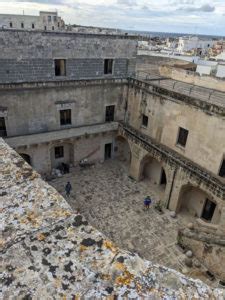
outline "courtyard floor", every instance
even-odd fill
[[[114,160],[110,160],[102,164],[98,164],[91,168],[80,170],[79,167],[72,169],[70,173],[60,178],[54,179],[48,182],[53,186],[65,197],[65,193],[64,189],[67,181],[70,181],[73,189],[70,198],[66,198],[70,204],[75,210],[79,209],[89,222],[92,225],[112,240],[121,248],[137,253],[142,257],[155,263],[161,264],[180,271],[184,268],[184,262],[185,254],[176,246],[177,238],[177,228],[184,225],[182,217],[173,218],[169,215],[172,213],[164,208],[164,214],[160,215],[152,206],[147,212],[143,208],[143,200],[146,195],[150,195],[153,200],[153,204],[160,199],[161,191],[157,190],[155,186],[148,181],[137,182],[128,177],[128,168],[121,162]],[[203,276],[202,280],[207,281]]]

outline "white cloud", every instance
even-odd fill
[[[37,15],[39,10],[58,10],[67,23],[74,24],[88,25],[110,27],[151,31],[165,31],[199,33],[225,35],[225,0],[162,0],[87,0],[8,0],[0,0],[0,9],[1,13],[20,13],[24,10],[26,14],[33,14]]]

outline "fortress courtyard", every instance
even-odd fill
[[[182,250],[177,244],[177,235],[178,229],[184,227],[190,220],[179,214],[176,218],[171,218],[171,212],[163,207],[163,214],[160,214],[154,207],[155,203],[159,201],[163,191],[158,188],[148,180],[137,182],[132,179],[128,176],[128,166],[118,160],[109,160],[102,164],[97,164],[94,166],[83,169],[79,167],[72,168],[70,174],[66,174],[59,178],[49,181],[49,183],[59,191],[67,200],[74,210],[78,210],[85,216],[89,223],[103,233],[117,244],[120,248],[138,253],[142,257],[155,263],[163,265],[177,270],[183,272],[192,277],[199,278],[212,286],[215,282],[212,283],[205,275],[206,269],[203,267],[197,268],[195,267],[189,268],[185,266],[184,261],[186,257]],[[149,194],[153,202],[148,211],[144,210],[143,203],[143,199]],[[65,185],[69,180],[72,185],[72,191],[70,197],[66,198],[65,191]]]

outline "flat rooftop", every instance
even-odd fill
[[[137,254],[119,249],[116,245],[88,223],[83,216],[71,208],[65,199],[57,193],[55,189],[47,184],[22,158],[0,139],[0,189],[2,232],[0,243],[2,254],[2,299],[23,298],[29,299],[34,297],[40,299],[63,298],[70,299],[80,297],[91,299],[98,299],[104,297],[128,298],[169,299],[223,299],[224,291],[217,289],[212,289],[199,280],[193,280],[188,278],[176,271],[152,263],[141,258]]]

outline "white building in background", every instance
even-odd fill
[[[203,53],[203,55],[205,51],[210,48],[215,44],[215,41],[211,40],[202,40],[197,37],[180,37],[179,40],[177,50],[180,53],[182,53],[196,49],[202,49]]]
[[[196,71],[200,76],[203,75],[213,75],[213,73],[216,74],[217,66],[218,66],[218,62],[212,61],[203,60],[199,60],[197,63],[197,67]]]
[[[216,77],[220,78],[224,78],[225,80],[225,64],[219,64],[217,68],[217,70]]]
[[[225,61],[225,50],[220,54],[215,57],[215,59],[218,61]]]
[[[39,16],[24,15],[4,14],[0,14],[0,28],[7,29],[15,29],[36,30],[63,30],[65,27],[65,23],[61,17],[59,17],[57,12],[51,12],[41,11],[40,13],[39,11]]]

